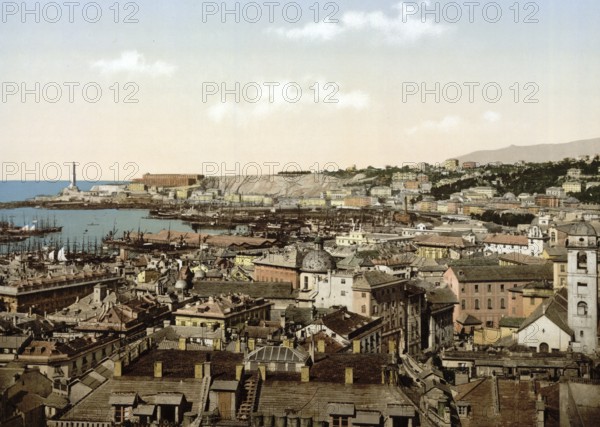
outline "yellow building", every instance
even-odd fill
[[[322,208],[327,207],[327,200],[323,198],[320,198],[314,197],[312,198],[308,198],[300,199],[298,203],[301,207],[309,207]]]
[[[253,261],[258,258],[260,257],[260,255],[250,254],[237,254],[234,261],[234,265],[242,267],[253,268],[254,268],[254,264]]]
[[[128,190],[132,191],[133,192],[143,192],[147,191],[147,187],[144,183],[138,182],[133,182],[129,184],[128,185]]]
[[[563,183],[562,187],[566,193],[580,193],[582,188],[581,183],[577,181],[570,181]]]
[[[253,299],[246,295],[235,294],[225,296],[211,297],[206,300],[200,301],[194,304],[184,306],[174,312],[176,325],[181,326],[206,327],[221,328],[225,329],[241,325],[251,319],[269,320],[269,314],[272,303],[262,298]]]
[[[458,170],[459,166],[459,160],[457,159],[449,159],[444,162],[444,168],[449,171],[454,171]]]
[[[240,203],[241,201],[241,195],[239,194],[227,194],[223,197],[226,202],[233,203]]]
[[[176,198],[179,200],[185,200],[189,198],[191,194],[191,190],[186,188],[187,189],[178,189],[176,192]]]
[[[160,276],[160,272],[156,270],[144,270],[139,273],[137,277],[137,282],[140,283],[148,283],[156,281]]]

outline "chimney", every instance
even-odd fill
[[[211,375],[211,362],[209,361],[207,361],[203,363],[204,369],[203,368],[204,373],[204,377],[210,377]]]
[[[242,379],[243,374],[244,370],[244,365],[240,364],[239,364],[237,365],[236,366],[236,381],[241,381]]]
[[[283,347],[292,348],[292,346],[289,339],[287,338],[286,337],[283,341]]]
[[[237,353],[241,353],[241,343],[239,339],[238,338],[235,342],[235,348],[234,352]]]
[[[542,394],[538,394],[537,401],[536,400],[537,421],[537,427],[544,427],[545,425],[545,403],[541,395]]]
[[[356,354],[360,354],[361,352],[361,344],[360,340],[354,340],[353,342],[352,340],[353,348],[353,353]]]
[[[122,375],[122,362],[119,360],[114,362],[114,368],[113,377],[121,377]]]
[[[194,378],[197,379],[202,379],[204,376],[204,365],[201,363],[196,363],[194,369]]]
[[[353,384],[354,380],[353,373],[353,368],[351,367],[346,367],[345,370],[345,384]]]
[[[301,382],[309,382],[310,380],[310,367],[308,366],[302,366],[301,369]]]
[[[317,343],[317,352],[320,353],[325,353],[325,340],[321,339],[319,339]]]
[[[266,381],[266,365],[262,364],[261,363],[258,367],[259,373],[262,381]]]
[[[215,338],[213,342],[213,350],[218,351],[222,350],[221,349],[221,339],[219,338]]]
[[[157,378],[162,378],[163,374],[163,368],[162,361],[156,361],[154,364],[154,377]]]
[[[186,349],[186,338],[182,337],[180,337],[178,343],[178,349],[182,351],[185,351]]]
[[[255,339],[253,338],[249,338],[247,344],[248,350],[250,351],[254,351],[255,349]]]

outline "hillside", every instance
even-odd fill
[[[485,150],[473,152],[469,154],[458,157],[461,162],[466,161],[473,161],[482,164],[497,162],[501,162],[506,164],[520,161],[533,162],[540,162],[559,161],[566,157],[577,158],[578,156],[587,155],[593,156],[600,153],[600,138],[577,141],[559,144],[543,144],[527,146],[518,146],[512,145],[505,148],[494,150]]]
[[[324,192],[328,190],[338,189],[350,183],[359,182],[361,177],[357,176],[351,179],[342,179],[331,176],[319,174],[307,174],[309,175],[289,176],[280,175],[250,176],[243,177],[239,176],[209,177],[204,179],[202,184],[206,188],[218,188],[223,193],[256,194],[262,194],[271,196],[300,197],[318,197]]]

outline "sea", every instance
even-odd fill
[[[68,244],[72,248],[77,250],[91,248],[102,243],[102,239],[111,231],[116,231],[117,237],[121,237],[125,231],[152,233],[165,229],[194,233],[191,224],[180,220],[166,219],[148,219],[148,210],[132,209],[74,210],[59,210],[27,207],[14,209],[0,209],[0,221],[6,221],[21,227],[44,223],[63,227],[62,231],[39,237],[32,237],[21,243],[10,243],[12,251],[19,245],[26,247],[38,247],[38,242],[45,246],[60,246]],[[70,183],[63,181],[55,182],[39,182],[5,181],[0,183],[0,202],[6,202],[25,201],[39,195],[56,195]],[[92,186],[101,184],[105,182],[78,182],[78,187],[83,191],[90,190]],[[199,230],[205,234],[222,234],[226,230]],[[0,253],[7,251],[9,245],[0,244]]]

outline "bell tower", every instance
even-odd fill
[[[567,273],[568,299],[568,325],[574,332],[572,347],[573,351],[589,354],[594,353],[597,348],[598,292],[598,237],[595,229],[588,223],[581,221],[572,225],[569,230],[566,244],[568,256]]]

